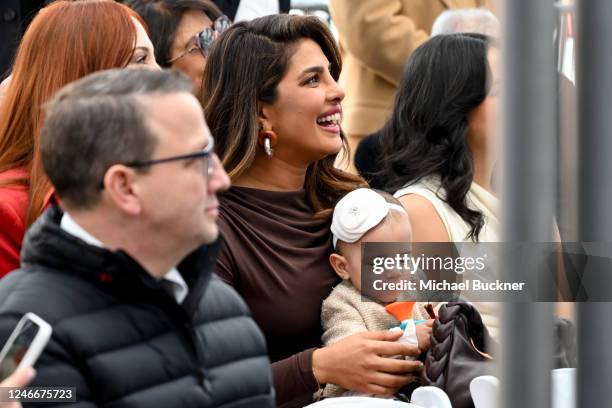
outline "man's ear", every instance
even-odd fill
[[[104,176],[104,190],[111,201],[122,211],[132,215],[137,215],[142,211],[141,198],[138,194],[138,190],[134,185],[136,176],[134,170],[126,166],[117,164],[110,167],[106,172]]]
[[[348,269],[349,268],[348,263],[345,257],[337,253],[332,253],[329,258],[330,263],[332,267],[339,277],[340,277],[344,280],[349,280],[350,276]]]

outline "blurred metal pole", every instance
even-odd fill
[[[580,175],[580,202],[579,207],[581,241],[591,241],[612,242],[612,55],[612,0],[583,0],[578,2],[577,75],[579,106]],[[612,307],[611,303],[582,303],[578,305],[579,357],[577,407],[609,406],[612,400],[612,350],[610,346]],[[612,271],[605,271],[601,284],[612,288]]]
[[[504,69],[505,89],[503,126],[504,178],[503,186],[504,232],[506,242],[550,242],[555,205],[556,113],[555,85],[556,79],[553,39],[555,13],[553,1],[531,0],[506,0],[504,8]],[[546,408],[550,406],[550,380],[552,365],[552,303],[505,303],[502,312],[502,339],[500,375],[502,406],[507,408],[526,407]],[[505,258],[505,276],[511,276],[519,265],[520,259]]]
[[[577,111],[577,97],[575,85],[575,29],[576,19],[575,6],[571,4],[564,4],[559,1],[555,5],[558,15],[556,35],[555,39],[556,45],[557,70],[559,74],[559,122],[559,147],[559,157],[557,167],[559,192],[558,190],[557,219],[561,235],[566,242],[579,242],[578,213],[578,162]]]

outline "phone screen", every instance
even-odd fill
[[[12,374],[16,369],[22,360],[37,334],[40,329],[38,325],[30,320],[25,322],[25,323],[12,344],[8,345],[8,351],[0,363],[0,382]]]

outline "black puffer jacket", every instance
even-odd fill
[[[78,403],[65,405],[70,408],[99,407],[121,408],[126,407],[274,407],[271,371],[264,338],[252,318],[245,304],[232,288],[220,281],[211,271],[219,242],[201,249],[183,261],[179,268],[191,291],[181,306],[125,252],[113,252],[91,246],[61,230],[59,224],[62,214],[58,208],[50,208],[27,233],[22,252],[22,268],[0,280],[0,345],[4,343],[21,315],[33,311],[53,326],[53,336],[36,366],[38,374],[31,386],[76,386]]]

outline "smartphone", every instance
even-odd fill
[[[51,326],[41,318],[33,313],[26,313],[18,323],[4,346],[0,352],[0,382],[9,376],[18,369],[28,366],[33,366],[45,347],[49,340],[52,332]]]

